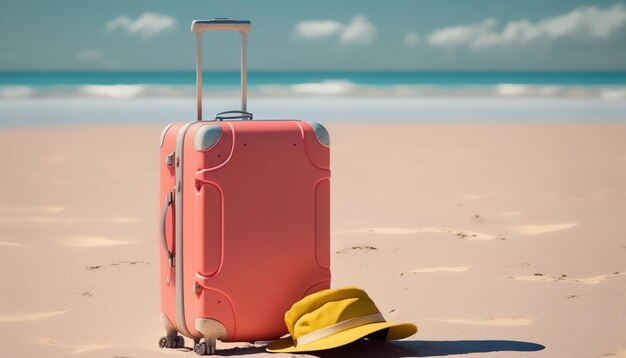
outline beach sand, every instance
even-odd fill
[[[358,285],[368,292],[388,320],[416,322],[420,332],[406,340],[393,343],[364,342],[315,355],[325,357],[358,356],[435,356],[491,352],[485,356],[626,357],[626,125],[619,123],[352,123],[328,123],[332,144],[332,286]],[[189,349],[160,350],[156,344],[164,332],[159,313],[158,258],[158,140],[161,126],[126,126],[29,127],[0,129],[0,261],[0,357],[117,357],[196,356]],[[264,354],[262,345],[218,344],[224,355]]]

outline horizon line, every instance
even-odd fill
[[[258,69],[260,70],[249,70],[248,73],[536,73],[534,74],[548,73],[552,74],[557,73],[567,74],[580,73],[621,73],[626,74],[626,69],[612,70],[583,69],[569,70],[521,70],[517,69],[505,70],[459,70],[433,69],[397,70],[393,69],[349,70],[300,69],[281,70]],[[175,69],[169,70],[165,69],[155,70],[144,70],[122,69],[118,70],[110,69],[88,69],[80,70],[72,69],[68,70],[64,69],[54,69],[46,70],[42,69],[22,70],[12,70],[0,69],[0,73],[99,73],[195,73],[195,69]],[[238,73],[241,71],[234,69],[230,70],[213,70],[203,71],[203,73]]]

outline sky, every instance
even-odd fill
[[[189,0],[185,1],[143,0],[1,0],[0,5],[0,71],[63,71],[67,70],[162,71],[195,70],[195,35],[189,31],[191,20],[223,17],[252,20],[252,31],[249,36],[249,69],[253,71],[387,71],[410,70],[479,71],[574,71],[581,70],[626,71],[626,1],[530,0],[409,0],[379,1],[351,0],[334,1],[254,0]],[[237,70],[239,65],[239,41],[236,33],[212,33],[204,36],[204,70]]]

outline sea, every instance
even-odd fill
[[[361,72],[339,71],[253,71],[248,74],[248,111],[253,113],[255,119],[301,119],[320,122],[341,121],[626,121],[626,72],[465,72],[443,71],[377,71]],[[196,74],[192,71],[46,72],[0,72],[0,126],[14,126],[119,123],[167,123],[175,121],[192,121],[196,119]],[[240,108],[240,72],[203,72],[203,120],[212,120],[214,113]]]

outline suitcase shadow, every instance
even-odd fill
[[[266,353],[266,349],[265,346],[255,346],[251,347],[241,347],[233,348],[217,349],[214,356],[238,356],[256,354],[262,353]]]
[[[481,353],[509,351],[510,352],[526,352],[539,351],[545,349],[543,345],[531,342],[504,340],[471,340],[449,341],[410,341],[382,342],[376,341],[362,340],[353,343],[349,345],[326,351],[314,352],[308,353],[321,358],[327,358],[353,356],[366,357],[427,357],[442,356],[458,354]]]
[[[303,355],[324,358],[341,358],[350,356],[398,358],[405,357],[429,357],[476,353],[503,352],[531,352],[543,350],[545,346],[536,343],[520,341],[502,340],[470,340],[448,341],[407,341],[385,342],[366,340],[361,340],[345,346],[324,351],[312,352],[305,352]],[[265,346],[222,349],[217,350],[216,356],[238,356],[252,354],[265,353]],[[186,347],[190,351],[194,351]]]

